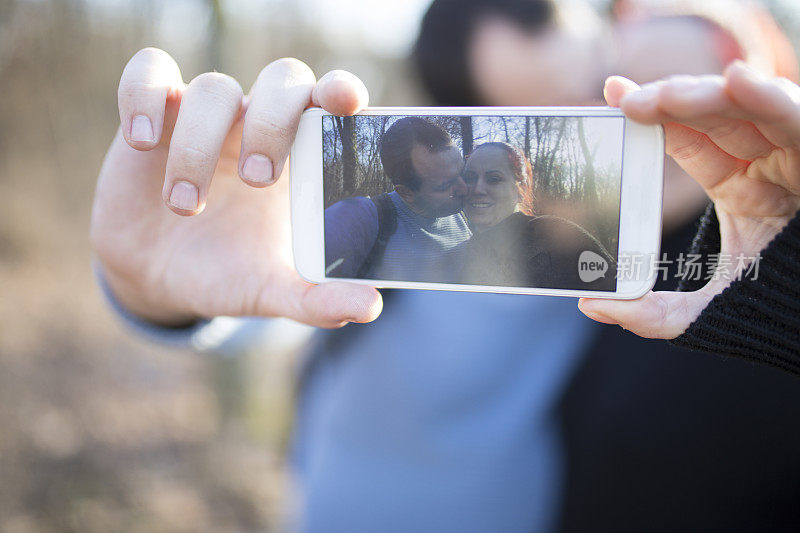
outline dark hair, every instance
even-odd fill
[[[424,86],[432,96],[437,105],[450,106],[479,105],[483,103],[472,80],[468,62],[468,47],[477,21],[483,16],[494,15],[503,17],[527,30],[536,31],[549,25],[554,21],[556,12],[554,0],[434,0],[424,16],[412,54],[412,59]]]
[[[431,152],[440,152],[453,145],[451,136],[440,126],[418,117],[405,117],[396,121],[382,136],[380,150],[380,158],[384,172],[394,185],[403,185],[412,190],[418,190],[422,180],[413,166],[411,155],[411,151],[414,145],[418,144],[426,148]]]
[[[480,148],[488,147],[501,148],[506,154],[509,165],[513,173],[517,188],[519,200],[518,205],[521,212],[532,217],[534,210],[533,177],[532,166],[522,149],[505,142],[487,142],[475,147],[470,153],[467,159]]]

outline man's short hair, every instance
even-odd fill
[[[446,130],[438,125],[418,117],[405,117],[396,121],[384,134],[381,141],[380,158],[384,172],[394,185],[403,185],[412,190],[418,190],[421,184],[421,178],[413,166],[411,152],[414,145],[418,144],[433,152],[443,151],[453,145],[452,139]]]
[[[438,106],[466,106],[483,104],[473,81],[468,62],[468,48],[478,20],[487,15],[499,16],[529,31],[538,31],[556,23],[558,10],[554,0],[434,0],[424,16],[419,34],[412,54],[412,58],[423,84]]]

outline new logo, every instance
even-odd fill
[[[589,283],[603,277],[608,269],[608,263],[605,258],[592,251],[583,251],[579,257],[578,272],[582,282]]]

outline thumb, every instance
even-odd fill
[[[380,293],[374,288],[364,285],[342,282],[328,282],[318,285],[308,285],[301,299],[301,310],[299,320],[318,327],[329,328],[341,327],[350,322],[365,323],[375,320],[380,314],[382,310],[382,299]]]
[[[693,292],[650,292],[637,300],[614,300],[581,298],[578,304],[579,310],[593,320],[608,324],[617,324],[637,335],[647,338],[672,339],[681,335],[706,307],[713,296],[706,291],[700,290]]]

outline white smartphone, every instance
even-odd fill
[[[618,109],[602,107],[473,107],[451,108],[421,107],[369,108],[352,117],[336,117],[316,107],[303,113],[290,159],[293,248],[296,268],[302,277],[315,284],[337,279],[385,288],[426,289],[629,299],[640,297],[651,289],[656,279],[661,230],[664,148],[663,128],[632,123]]]

